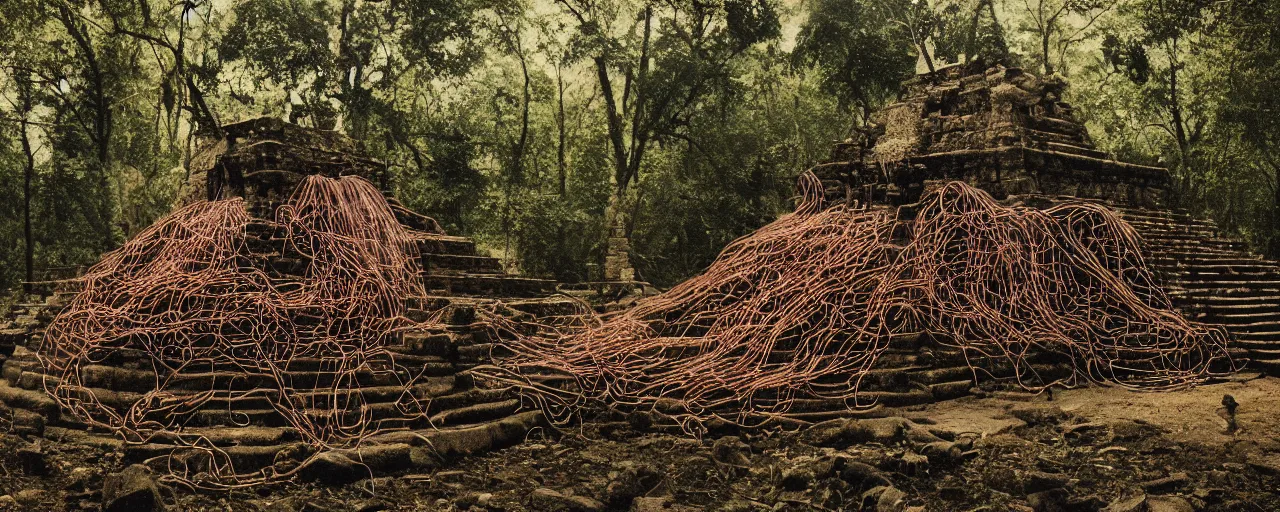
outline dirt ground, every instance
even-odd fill
[[[198,493],[161,487],[160,494],[169,510],[271,511],[550,510],[563,511],[799,510],[944,511],[1278,511],[1280,502],[1280,378],[1243,378],[1176,393],[1141,393],[1113,387],[1090,387],[1037,396],[1012,395],[965,398],[897,412],[896,417],[826,422],[804,431],[710,434],[701,439],[639,428],[625,421],[594,422],[558,432],[536,431],[522,445],[463,460],[440,472],[384,476],[337,488],[311,484],[286,484],[222,493]],[[61,441],[0,435],[0,510],[99,510],[102,506],[104,477],[122,470],[120,455]],[[18,451],[39,441],[48,476],[30,476]],[[1227,393],[1237,401],[1239,431],[1228,435],[1220,404]]]

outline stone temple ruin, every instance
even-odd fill
[[[1010,389],[1035,391],[1102,381],[1150,391],[1182,389],[1237,370],[1244,361],[1271,372],[1280,367],[1280,313],[1273,296],[1280,288],[1280,266],[1247,253],[1243,244],[1220,237],[1213,224],[1165,207],[1170,178],[1167,169],[1116,161],[1097,149],[1060,95],[1066,85],[1057,78],[1040,79],[1015,68],[974,65],[950,67],[906,82],[900,101],[876,113],[874,129],[836,147],[833,160],[801,176],[802,203],[795,212],[731,244],[705,272],[618,315],[581,329],[550,329],[506,343],[515,355],[498,363],[516,374],[541,374],[550,369],[574,376],[578,392],[547,397],[574,401],[584,395],[607,404],[621,404],[696,433],[720,425],[803,425],[839,417],[890,414],[893,408]]]
[[[1066,83],[1059,77],[1038,78],[1017,68],[977,64],[954,66],[906,82],[900,101],[879,111],[873,121],[877,129],[836,146],[832,160],[813,169],[823,181],[827,196],[834,201],[893,206],[911,203],[936,184],[962,180],[1005,202],[1041,207],[1078,199],[1096,202],[1116,212],[1140,234],[1146,245],[1146,263],[1152,267],[1175,307],[1190,319],[1223,326],[1230,332],[1237,362],[1248,361],[1249,368],[1273,374],[1280,373],[1280,265],[1248,251],[1246,244],[1223,235],[1214,222],[1167,207],[1171,179],[1167,169],[1118,161],[1095,148],[1084,126],[1074,118],[1072,107],[1061,99]]]
[[[42,304],[21,304],[0,338],[0,399],[15,430],[56,431],[89,444],[121,448],[130,460],[164,463],[183,484],[208,487],[297,477],[342,481],[344,461],[377,471],[423,466],[521,439],[551,411],[571,413],[594,401],[648,414],[641,422],[673,420],[690,433],[720,424],[797,426],[996,390],[1009,381],[1035,391],[1066,382],[1137,380],[1133,387],[1178,389],[1234,369],[1242,360],[1267,371],[1280,371],[1280,268],[1219,235],[1213,223],[1167,209],[1168,170],[1116,161],[1097,150],[1060,96],[1065,84],[1005,67],[953,66],[905,83],[902,100],[877,113],[877,129],[836,147],[833,162],[818,165],[802,182],[806,198],[796,212],[732,244],[704,274],[611,316],[594,317],[578,302],[553,295],[556,283],[507,274],[468,239],[445,234],[431,221],[392,200],[386,168],[339,135],[263,118],[227,126],[207,165],[194,175],[190,204],[151,233],[169,253],[128,246],[104,268],[141,268],[192,255],[183,241],[233,231],[230,245],[209,251],[230,267],[190,286],[218,293],[162,295],[146,304],[111,294],[102,269],[62,286]],[[94,301],[174,322],[168,311],[214,316],[216,332],[124,329],[114,340],[76,345],[99,330]],[[1032,296],[1013,296],[1025,277],[1060,302],[1047,306]],[[625,257],[614,255],[607,278],[629,281]],[[981,313],[957,290],[971,284],[981,289]],[[264,285],[247,292],[226,283],[226,274]],[[211,212],[234,217],[242,209],[248,219],[204,225]],[[185,275],[212,271],[198,259],[178,268]],[[954,274],[955,262],[973,253],[979,263]],[[1033,253],[1002,261],[993,247]],[[156,286],[143,276],[129,275],[131,287]],[[1039,259],[1035,270],[1006,263]],[[1055,332],[1064,324],[1083,325],[1077,332]],[[226,320],[226,309],[253,313]],[[342,284],[333,291],[317,275]]]
[[[421,466],[519,440],[543,420],[540,411],[522,411],[519,397],[509,388],[478,387],[470,369],[488,362],[495,341],[477,313],[498,310],[515,319],[572,313],[577,303],[553,295],[555,282],[506,274],[497,259],[480,255],[473,240],[444,234],[432,219],[414,213],[384,195],[356,196],[342,179],[352,175],[388,194],[389,182],[385,164],[360,155],[349,138],[265,118],[228,125],[207,166],[195,174],[187,203],[211,205],[242,197],[248,214],[235,263],[241,276],[258,276],[270,282],[269,295],[236,295],[236,284],[218,285],[236,300],[261,296],[288,297],[292,291],[311,288],[323,260],[355,257],[342,251],[361,240],[339,237],[337,254],[320,254],[323,230],[297,231],[305,207],[291,204],[299,190],[324,182],[346,194],[337,200],[360,201],[393,213],[410,246],[411,266],[422,286],[409,296],[393,297],[390,304],[333,301],[356,312],[389,311],[387,329],[370,328],[368,319],[325,316],[326,303],[315,301],[284,311],[293,318],[275,320],[295,331],[317,332],[323,349],[279,347],[285,333],[243,336],[260,319],[250,316],[248,326],[221,322],[219,331],[175,334],[132,326],[120,341],[86,346],[73,365],[65,364],[65,349],[49,345],[72,344],[79,321],[99,321],[83,314],[93,288],[112,281],[83,278],[62,282],[43,304],[17,304],[13,323],[0,334],[4,381],[0,381],[0,407],[17,431],[57,431],[88,444],[122,448],[127,461],[165,460],[186,483],[205,486],[270,480],[282,476],[327,479],[349,478],[333,471],[333,457],[356,461],[376,471]],[[177,312],[156,323],[179,322],[184,315],[197,318],[215,305],[197,295],[173,292],[143,310]],[[216,344],[211,338],[237,341],[202,358],[189,356]],[[185,253],[163,252],[124,259],[169,258]],[[350,352],[360,353],[356,367],[344,368]],[[280,367],[267,369],[252,366],[264,358]],[[111,305],[124,308],[127,298],[111,296]],[[331,447],[327,455],[315,456],[316,445]],[[246,302],[231,305],[232,311],[256,307]],[[334,273],[352,270],[330,261]],[[196,273],[206,271],[202,262],[191,262]],[[165,336],[184,336],[195,341],[169,340]],[[381,281],[354,281],[368,287]],[[261,325],[278,326],[262,317]]]

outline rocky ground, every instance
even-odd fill
[[[691,510],[1049,511],[1173,512],[1178,511],[1280,511],[1280,378],[1240,379],[1177,393],[1153,394],[1097,387],[1057,392],[1052,399],[1013,394],[963,399],[897,412],[892,417],[828,422],[800,432],[767,432],[709,435],[702,439],[655,431],[633,422],[595,422],[559,432],[536,431],[522,445],[466,460],[438,473],[383,476],[340,487],[311,484],[290,484],[213,494],[172,489],[158,483],[142,466],[124,467],[121,455],[59,440],[53,433],[41,438],[11,433],[0,436],[0,510],[106,510],[349,511],[404,510],[676,511]],[[1238,401],[1238,432],[1229,433],[1218,409],[1226,393]]]

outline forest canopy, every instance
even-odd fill
[[[1207,215],[1271,255],[1280,255],[1280,93],[1280,0],[128,0],[6,0],[0,9],[0,238],[0,290],[90,263],[172,209],[203,144],[218,137],[220,124],[266,115],[344,133],[391,167],[397,194],[406,205],[437,218],[450,233],[475,237],[514,269],[567,281],[597,280],[606,242],[606,209],[624,209],[638,277],[665,287],[701,271],[728,242],[767,223],[789,208],[795,175],[828,157],[832,144],[866,125],[871,112],[896,98],[901,80],[941,65],[978,58],[1065,77],[1072,86],[1066,93],[1101,148],[1130,161],[1168,166],[1175,176],[1174,205]]]

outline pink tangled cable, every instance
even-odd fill
[[[544,325],[532,332],[506,326],[505,348],[514,353],[485,370],[490,378],[519,385],[562,417],[588,404],[657,411],[696,433],[709,419],[744,424],[785,417],[798,398],[844,399],[858,408],[860,386],[895,338],[926,333],[934,340],[962,351],[976,378],[1004,368],[1016,383],[1031,390],[1086,381],[1109,382],[1145,390],[1181,389],[1207,380],[1216,361],[1230,363],[1223,329],[1188,321],[1175,311],[1144,261],[1141,237],[1109,209],[1085,202],[1061,204],[1045,210],[1002,206],[982,191],[955,181],[926,194],[916,206],[895,210],[823,205],[821,183],[810,173],[800,179],[802,200],[794,212],[730,244],[705,272],[622,313],[564,325]],[[1058,354],[1073,368],[1068,377],[1051,380],[1037,373],[1030,355]],[[548,375],[568,375],[572,386],[546,384]]]

